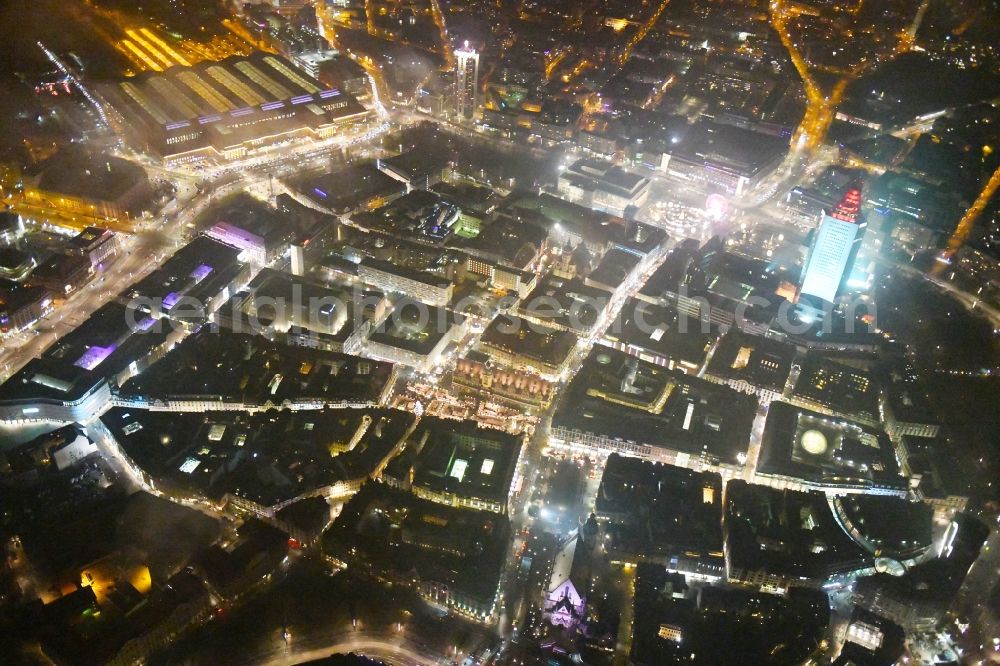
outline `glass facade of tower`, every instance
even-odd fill
[[[457,60],[455,96],[455,110],[458,115],[464,118],[470,119],[474,116],[477,104],[478,69],[479,61],[479,54],[475,50],[467,48],[456,50],[455,55]]]
[[[850,264],[856,254],[854,250],[860,229],[856,223],[824,215],[821,220],[818,230],[803,271],[801,294],[821,299],[828,302],[834,302],[846,272],[850,270]]]

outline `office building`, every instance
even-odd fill
[[[442,308],[420,304],[412,300],[403,299],[397,302],[384,319],[374,326],[361,326],[360,335],[368,334],[362,348],[365,355],[370,357],[410,366],[422,372],[429,372],[442,365],[446,357],[446,350],[465,336],[468,330],[468,320],[460,314]]]
[[[43,316],[49,313],[52,308],[52,295],[47,288],[41,287],[23,286],[14,284],[9,288],[0,288],[0,334],[6,335],[28,328]]]
[[[7,280],[13,282],[19,282],[28,277],[37,265],[36,260],[29,253],[10,247],[0,247],[0,279]]]
[[[445,306],[451,300],[453,285],[451,281],[426,272],[411,269],[386,261],[366,257],[358,266],[358,275],[365,283],[373,285],[384,291],[404,294],[416,300],[435,306]]]
[[[724,555],[722,521],[723,497],[723,479],[719,473],[711,471],[696,471],[668,464],[659,464],[614,453],[608,457],[593,508],[598,522],[605,526],[604,549],[613,561],[628,562],[650,561],[665,564],[669,570],[703,580],[716,581],[724,577]]]
[[[672,179],[682,182],[694,183],[720,190],[728,194],[740,196],[758,185],[779,166],[788,151],[788,139],[729,125],[703,120],[671,136],[670,143],[662,156],[659,168]]]
[[[479,54],[465,42],[464,48],[456,50],[454,54],[457,60],[455,96],[455,112],[460,118],[472,119],[475,114],[477,106],[478,84]]]
[[[500,585],[510,543],[510,522],[506,515],[449,506],[425,499],[381,483],[368,483],[346,503],[337,519],[322,537],[322,550],[325,556],[336,559],[359,571],[367,571],[386,581],[414,590],[426,600],[453,613],[487,625],[495,620],[501,602]]]
[[[499,314],[485,330],[480,339],[479,350],[498,364],[510,367],[515,370],[539,374],[543,379],[554,380],[560,377],[567,369],[570,356],[578,340],[574,334],[565,330],[538,325],[528,325],[514,318]]]
[[[826,303],[833,303],[841,292],[847,277],[851,272],[866,230],[866,223],[860,211],[861,191],[859,187],[852,187],[830,214],[824,214],[818,226],[803,270],[800,292],[800,300],[812,301],[816,299]],[[807,307],[813,308],[815,303],[809,303]]]
[[[725,544],[728,581],[757,587],[766,592],[782,592],[793,586],[820,586],[832,580],[844,580],[862,572],[873,573],[875,557],[863,548],[842,529],[826,496],[821,493],[785,490],[734,480],[727,484],[724,510],[726,527]]]
[[[649,194],[650,182],[647,178],[602,161],[590,159],[580,159],[559,174],[558,187],[560,195],[571,201],[599,211],[622,217],[630,217],[632,212],[644,204]]]
[[[109,262],[117,256],[118,250],[117,234],[109,230],[97,227],[87,227],[76,236],[70,240],[67,246],[67,254],[87,257],[96,271],[103,270]]]
[[[51,291],[56,298],[64,298],[86,285],[94,276],[94,268],[90,260],[84,257],[71,255],[55,254],[37,267],[32,274],[28,282],[33,286],[43,287]]]
[[[256,265],[265,265],[274,261],[285,253],[290,243],[302,230],[298,229],[296,224],[297,220],[291,215],[286,216],[276,209],[244,192],[237,195],[233,200],[215,215],[216,219],[213,225],[205,231],[207,236],[222,243],[241,250],[240,259]]]
[[[105,379],[97,373],[75,365],[51,359],[34,359],[0,386],[0,422],[30,422],[35,421],[86,422],[104,409],[111,400],[110,387]]]

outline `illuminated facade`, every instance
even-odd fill
[[[800,296],[807,296],[830,303],[834,302],[852,268],[865,233],[866,225],[860,212],[861,190],[855,187],[849,190],[831,214],[824,214],[816,230],[816,235],[803,270]]]
[[[477,106],[479,55],[474,49],[470,49],[466,41],[465,47],[454,52],[457,60],[455,98],[455,111],[462,118],[470,119],[474,116]]]
[[[291,140],[325,139],[334,136],[345,127],[367,120],[371,114],[352,97],[336,88],[329,88],[281,56],[260,52],[247,56],[234,56],[218,62],[206,61],[190,67],[174,67],[162,72],[148,72],[106,87],[105,94],[117,116],[118,122],[133,143],[173,164],[241,159],[255,152]]]

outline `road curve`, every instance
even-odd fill
[[[352,652],[381,660],[393,666],[436,666],[453,663],[448,657],[432,653],[429,649],[415,646],[404,640],[391,641],[382,636],[360,634],[333,640],[334,642],[318,648],[307,647],[314,641],[307,641],[304,649],[296,649],[296,642],[293,636],[288,647],[254,661],[258,666],[292,666],[338,654],[344,654]]]

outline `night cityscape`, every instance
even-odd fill
[[[0,18],[0,665],[296,666],[855,666],[1000,664],[1000,0],[5,0]]]

